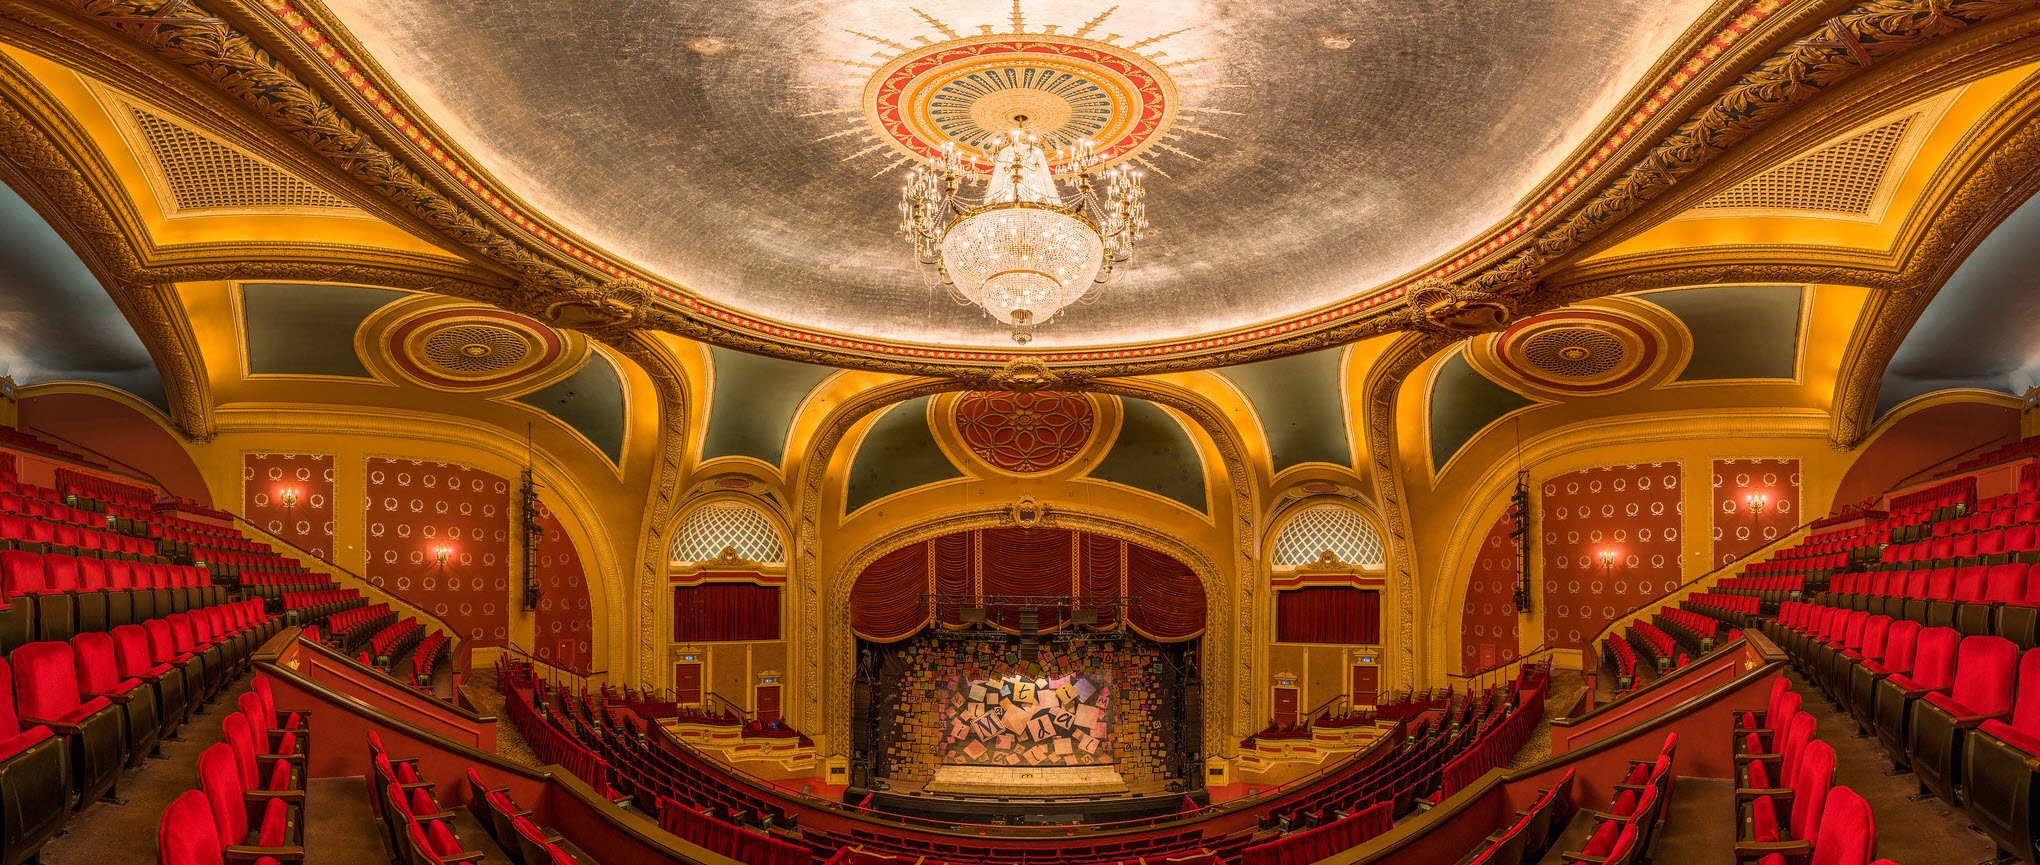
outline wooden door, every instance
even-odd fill
[[[1378,668],[1371,665],[1354,665],[1352,669],[1350,695],[1354,706],[1368,706],[1375,705],[1378,698]]]
[[[674,684],[675,701],[683,706],[702,703],[701,680],[701,670],[703,666],[699,663],[676,663]]]
[[[1279,725],[1287,726],[1296,724],[1298,710],[1297,705],[1298,693],[1295,688],[1275,688],[1274,722]]]
[[[780,685],[762,685],[757,687],[755,691],[756,713],[757,720],[761,723],[769,723],[779,721],[780,713]]]
[[[558,640],[553,660],[556,665],[566,669],[575,670],[583,669],[583,665],[578,664],[575,657],[575,641],[569,637]]]

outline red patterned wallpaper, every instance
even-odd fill
[[[1799,464],[1797,459],[1752,460],[1714,460],[1713,465],[1713,563],[1719,565],[1752,551],[1792,530],[1803,520],[1799,501],[1800,483]],[[1747,499],[1752,493],[1764,496],[1767,502],[1761,512],[1752,515]]]
[[[371,457],[367,461],[368,577],[380,586],[441,617],[477,645],[502,645],[506,640],[511,586],[508,562],[512,499],[509,482],[489,473],[459,465]],[[437,562],[434,550],[443,543],[451,552],[444,566]]]
[[[1680,465],[1676,462],[1596,468],[1573,472],[1545,482],[1541,488],[1542,592],[1546,642],[1569,644],[1589,639],[1608,623],[1638,605],[1676,587],[1681,578],[1681,544]],[[1603,550],[1614,553],[1613,564],[1604,568],[1598,556]]]
[[[329,455],[283,454],[244,453],[242,516],[263,528],[324,558],[331,559],[334,526],[333,517],[334,458]],[[296,491],[295,501],[286,507],[284,493],[286,489]]]
[[[1518,655],[1520,623],[1513,600],[1513,588],[1518,578],[1516,544],[1509,534],[1514,526],[1513,521],[1505,517],[1497,520],[1482,542],[1470,576],[1461,623],[1462,673],[1469,674],[1497,663],[1513,660]]]
[[[555,515],[541,503],[540,518],[541,537],[537,552],[536,573],[543,592],[538,604],[534,634],[535,654],[541,659],[571,670],[589,672],[592,658],[592,626],[588,589],[579,552]]]

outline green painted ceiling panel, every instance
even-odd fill
[[[1665,309],[1683,322],[1693,337],[1693,356],[1676,381],[1693,381],[1732,379],[1791,379],[1795,375],[1803,289],[1798,286],[1761,285],[1702,287],[1653,292],[1637,296]]]
[[[710,347],[714,368],[713,395],[708,424],[704,436],[702,460],[731,456],[750,456],[775,466],[779,465],[795,412],[808,393],[834,372],[834,368],[785,360],[717,347]]]
[[[5,184],[0,184],[0,373],[23,385],[54,381],[92,381],[119,388],[169,412],[164,386],[149,352],[110,295],[60,235],[29,204]]]
[[[1181,503],[1199,512],[1207,512],[1205,479],[1200,455],[1184,427],[1161,408],[1147,401],[1133,398],[1121,398],[1122,420],[1118,435],[1109,453],[1087,476],[1152,492]]]
[[[343,285],[251,283],[242,287],[246,320],[248,365],[250,374],[311,375],[373,378],[354,349],[354,336],[363,321],[381,307],[408,296],[408,292]]]
[[[927,419],[931,397],[920,397],[894,406],[877,419],[860,444],[853,459],[847,483],[846,512],[853,512],[872,502],[891,494],[931,483],[963,476],[937,444]]]
[[[1490,380],[1472,367],[1461,352],[1445,361],[1433,383],[1429,409],[1430,444],[1434,469],[1442,467],[1480,431],[1509,412],[1532,405],[1534,401]]]
[[[1325,462],[1351,468],[1351,448],[1346,432],[1341,373],[1344,348],[1335,348],[1217,370],[1237,385],[1252,404],[1269,440],[1275,472],[1304,462]]]
[[[572,375],[542,389],[516,398],[521,402],[546,412],[581,433],[614,463],[620,463],[625,429],[625,396],[620,375],[612,363],[600,353],[592,353],[586,364]]]

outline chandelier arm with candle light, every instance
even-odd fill
[[[1118,166],[1093,174],[1102,159],[1089,139],[1075,141],[1046,153],[1033,135],[1015,129],[988,166],[963,154],[953,143],[945,143],[935,159],[910,173],[900,201],[901,229],[912,241],[918,263],[937,268],[942,282],[1011,328],[1017,344],[1030,342],[1034,328],[1115,275],[1147,228],[1141,172]],[[983,197],[968,198],[961,192],[965,178],[983,175],[987,188]],[[1065,197],[1053,178],[1059,173],[1071,178],[1076,192]]]

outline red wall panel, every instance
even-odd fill
[[[543,592],[538,604],[534,639],[536,656],[558,666],[586,673],[592,658],[592,628],[588,588],[579,552],[555,515],[541,503],[539,523],[541,534],[537,552],[536,575]]]
[[[1712,470],[1713,568],[1754,551],[1789,532],[1805,519],[1799,502],[1800,486],[1799,462],[1795,459],[1714,460]],[[1768,502],[1760,513],[1751,513],[1747,499],[1752,493],[1764,496]]]
[[[111,399],[85,393],[58,393],[29,397],[19,402],[19,429],[54,439],[56,444],[71,449],[88,448],[94,461],[106,457],[119,461],[110,467],[125,472],[139,472],[154,479],[165,491],[210,506],[214,502],[203,475],[176,436],[145,414]]]
[[[512,500],[509,482],[489,473],[461,465],[375,457],[367,460],[368,577],[382,587],[444,619],[477,646],[505,644],[511,593],[509,558]],[[437,563],[434,548],[443,543],[452,550],[445,564]]]
[[[1513,599],[1513,589],[1518,577],[1516,544],[1509,535],[1514,523],[1505,517],[1497,520],[1482,540],[1471,571],[1461,623],[1462,673],[1470,674],[1494,663],[1512,661],[1518,654],[1520,623]]]
[[[1676,587],[1681,577],[1680,465],[1676,462],[1595,468],[1570,473],[1543,483],[1541,505],[1543,609],[1546,642],[1570,646],[1589,639],[1611,620],[1622,616],[1641,603]],[[1615,561],[1605,568],[1598,559],[1602,550],[1614,553]]]
[[[2020,439],[2020,414],[2017,409],[1985,403],[1959,402],[1926,407],[1901,419],[1882,432],[1862,451],[1838,486],[1832,508],[1872,503],[1892,486],[1967,449],[1995,441],[2002,444]]]
[[[251,522],[330,561],[334,535],[333,522],[334,458],[330,455],[244,453],[242,516]],[[285,488],[295,488],[298,494],[295,502],[286,508],[281,493]]]

